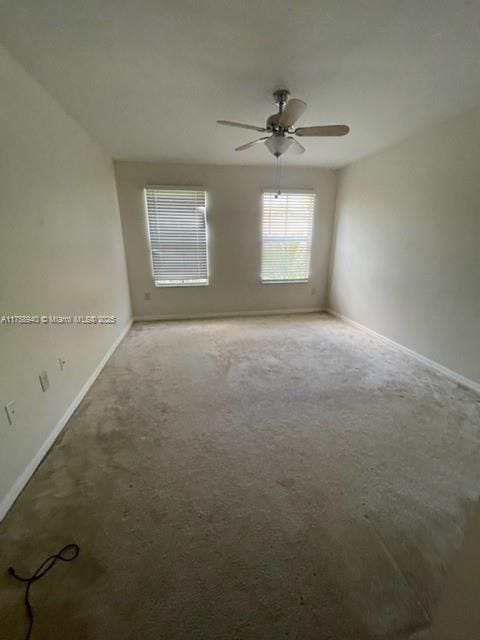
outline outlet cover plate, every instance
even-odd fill
[[[12,400],[12,401],[8,403],[5,407],[5,411],[7,416],[8,421],[10,425],[14,425],[15,421],[15,416],[16,410],[15,405],[15,401]]]
[[[43,371],[39,376],[40,383],[42,388],[43,392],[46,392],[49,388],[50,385],[48,375],[46,371]]]

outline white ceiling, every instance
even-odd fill
[[[352,134],[341,139],[305,139],[307,154],[288,158],[290,165],[341,166],[480,102],[480,1],[471,0],[0,0],[0,40],[65,108],[116,158],[124,159],[259,164],[273,161],[263,144],[244,152],[233,152],[234,147],[257,137],[254,132],[219,127],[214,121],[221,118],[263,125],[267,116],[275,111],[270,92],[283,85],[310,105],[299,125],[348,123]]]

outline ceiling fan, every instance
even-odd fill
[[[334,125],[303,127],[295,128],[295,124],[308,106],[305,102],[296,98],[289,99],[289,91],[281,88],[273,93],[274,100],[278,107],[278,113],[273,114],[267,119],[265,128],[226,120],[217,120],[218,124],[261,132],[267,132],[271,134],[237,147],[234,151],[243,151],[259,143],[263,142],[271,153],[277,158],[290,149],[294,154],[301,154],[305,152],[305,148],[293,135],[304,137],[308,136],[321,137],[343,136],[349,133],[350,129],[347,125]]]

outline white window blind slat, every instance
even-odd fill
[[[204,190],[158,187],[148,186],[145,190],[153,275],[156,286],[183,286],[208,284],[207,230],[206,223],[206,194]]]
[[[309,192],[284,192],[277,194],[273,191],[267,191],[263,195],[262,246],[262,265],[261,278],[262,282],[286,282],[305,281],[309,279],[310,256],[315,195]]]

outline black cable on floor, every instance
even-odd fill
[[[34,616],[32,607],[30,601],[30,591],[32,584],[42,578],[55,564],[59,560],[66,562],[71,562],[79,556],[80,549],[77,544],[71,543],[62,548],[58,553],[47,558],[39,567],[31,577],[22,577],[17,574],[12,566],[8,568],[8,573],[17,580],[27,584],[25,592],[24,601],[28,616],[29,622],[29,626],[25,640],[29,640],[31,636]]]

